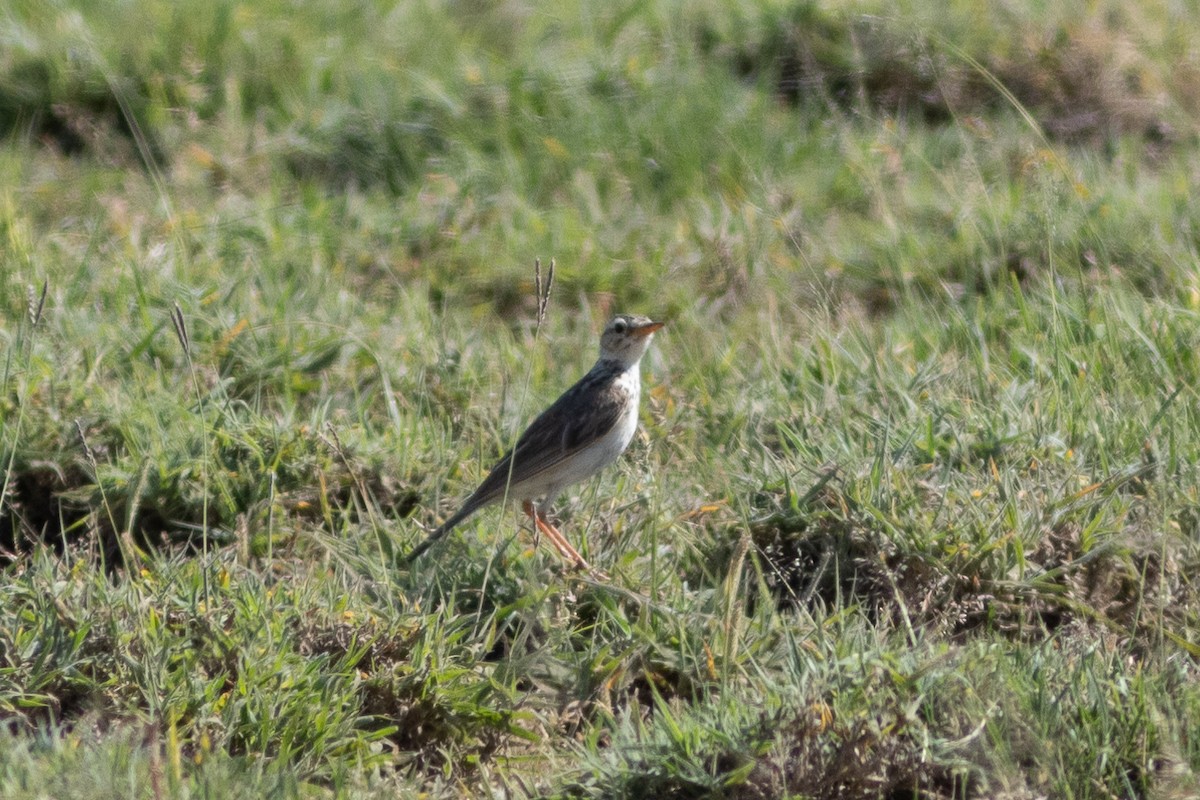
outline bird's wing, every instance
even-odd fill
[[[614,370],[593,370],[568,390],[530,424],[511,451],[498,462],[466,503],[476,508],[489,504],[504,495],[508,486],[520,484],[556,467],[576,452],[610,432],[620,419],[627,406],[628,399],[615,380],[621,372]]]

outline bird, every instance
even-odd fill
[[[507,499],[521,500],[523,512],[531,518],[538,533],[545,536],[561,557],[577,569],[593,571],[587,561],[549,521],[545,511],[563,489],[594,476],[624,453],[636,432],[640,399],[640,363],[654,335],[665,323],[639,315],[617,314],[608,322],[600,338],[600,355],[594,366],[529,425],[512,448],[495,465],[454,514],[434,530],[410,552],[405,561],[410,565],[435,543],[478,510]]]

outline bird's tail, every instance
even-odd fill
[[[476,510],[473,506],[467,504],[449,519],[435,529],[404,558],[404,565],[410,565],[423,554],[433,545]]]

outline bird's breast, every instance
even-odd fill
[[[612,456],[613,460],[627,448],[636,432],[639,414],[640,396],[640,375],[636,364],[633,369],[624,371],[615,381],[615,389],[625,396],[624,411],[620,417],[611,434],[615,438],[613,443],[616,448],[616,453]]]
[[[565,485],[584,480],[615,461],[627,448],[636,432],[638,421],[640,394],[640,380],[636,369],[625,371],[614,379],[609,391],[620,394],[622,410],[613,426],[591,445],[582,449],[565,465],[560,484]]]

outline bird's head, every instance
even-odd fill
[[[654,332],[663,327],[665,323],[654,321],[644,316],[619,314],[609,321],[601,337],[600,344],[600,356],[602,360],[616,361],[628,367],[638,363],[648,347]]]

